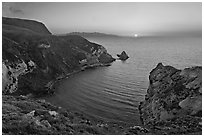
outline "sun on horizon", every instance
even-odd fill
[[[134,37],[138,37],[138,34],[134,34]]]

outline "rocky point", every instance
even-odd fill
[[[177,69],[171,66],[164,66],[161,62],[150,72],[149,79],[149,85],[145,99],[145,101],[141,103],[139,108],[140,110],[141,120],[143,121],[144,125],[154,130],[154,132],[159,133],[163,132],[162,134],[202,134],[202,67],[196,66],[198,67],[193,67],[182,70]]]

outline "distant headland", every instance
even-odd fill
[[[78,35],[84,37],[124,37],[122,36],[113,34],[109,34],[97,32],[69,32],[71,33],[63,34],[61,35]]]

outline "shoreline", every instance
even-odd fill
[[[71,76],[87,70],[88,69],[94,69],[100,67],[106,67],[111,66],[113,62],[109,63],[103,64],[102,63],[90,66],[81,67],[81,69],[80,70],[76,70],[72,72],[62,76],[57,77],[54,81],[51,81],[50,88],[48,91],[48,94],[47,94],[41,97],[46,100],[45,101],[50,103],[53,104],[45,99],[49,97],[55,95],[53,94],[57,94],[57,89],[56,89],[60,84],[62,81],[67,79]],[[82,112],[83,111],[74,110],[70,108],[62,107],[63,109],[67,109],[71,111],[72,112],[80,113],[84,115],[90,119],[91,120],[104,122],[102,123],[113,124],[123,125],[123,127],[128,127],[136,125],[139,126],[143,126],[143,125],[141,121],[137,123],[131,123],[123,121],[112,120],[101,117],[95,116]],[[40,97],[34,97],[37,99],[42,98]],[[55,104],[55,106],[60,107],[62,106],[60,106]]]

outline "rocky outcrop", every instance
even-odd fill
[[[127,60],[129,57],[124,50],[121,54],[117,54],[117,56],[118,56],[120,60]]]
[[[35,63],[30,60],[27,64],[23,61],[14,63],[4,62],[3,61],[2,68],[2,92],[5,93],[11,93],[15,92],[18,88],[18,77],[21,75],[25,75],[26,73],[30,73],[36,68]]]
[[[164,66],[160,63],[150,72],[149,79],[149,85],[145,99],[145,101],[141,103],[139,108],[142,121],[143,121],[144,125],[147,125],[153,128],[156,127],[163,130],[165,124],[169,129],[165,129],[166,133],[171,134],[188,134],[197,132],[202,133],[202,126],[201,122],[202,116],[202,67],[197,67],[187,68],[183,70],[179,70],[171,66]]]
[[[9,18],[3,18],[2,35],[3,33],[2,42],[2,52],[3,62],[6,67],[9,71],[5,71],[3,72],[13,73],[9,76],[10,82],[16,90],[11,90],[11,88],[6,89],[4,93],[12,93],[27,94],[32,93],[37,95],[46,94],[49,92],[47,86],[55,80],[59,78],[65,77],[66,75],[80,70],[89,67],[106,65],[107,63],[109,64],[115,60],[112,57],[103,46],[98,44],[92,43],[85,39],[80,36],[55,36],[46,31],[48,29],[41,23],[34,21]],[[18,69],[22,69],[20,74]],[[8,77],[8,73],[3,75]],[[21,65],[19,68],[14,67]],[[32,64],[34,66],[31,71]],[[25,71],[28,69],[29,67],[29,71]],[[5,87],[11,87],[10,85]]]

